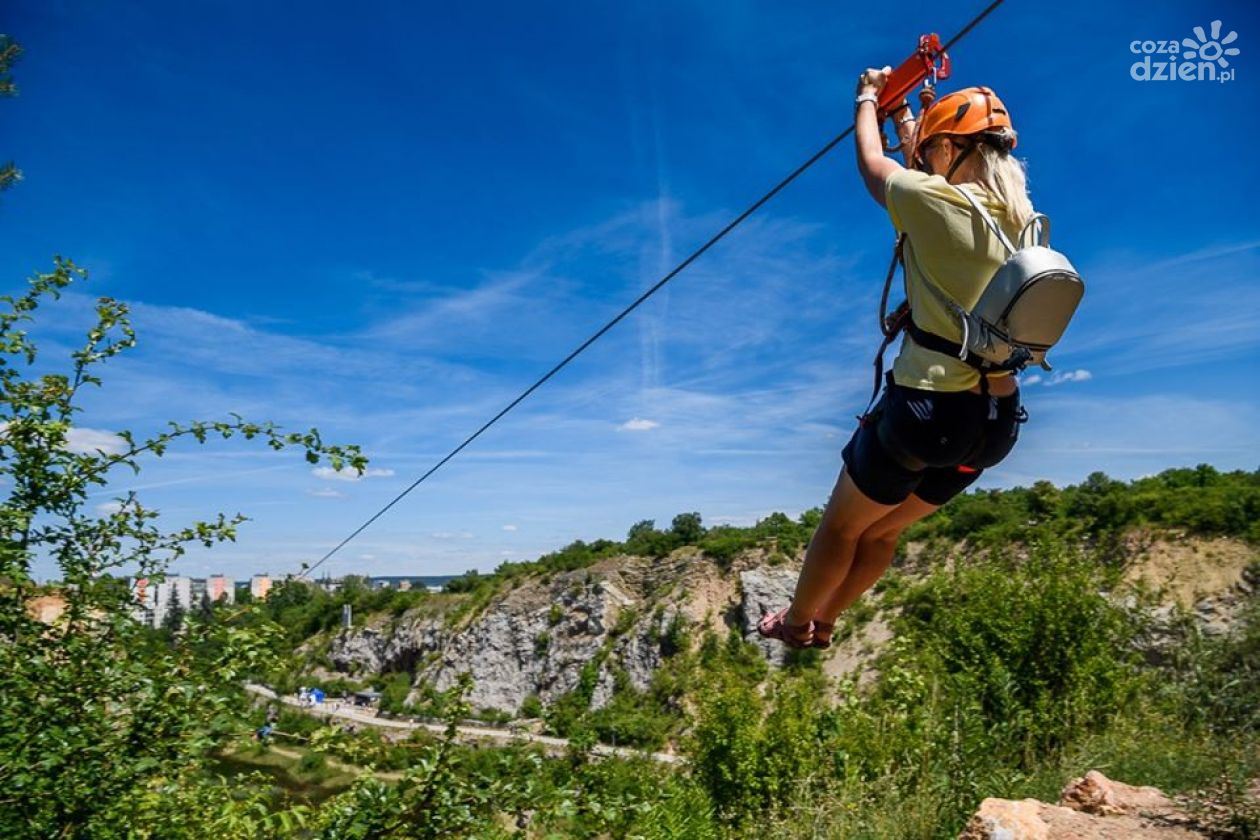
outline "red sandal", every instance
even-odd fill
[[[826,649],[831,647],[835,624],[814,620],[813,622],[814,638],[812,642],[812,647],[819,649]],[[820,637],[820,634],[826,634],[825,638]]]
[[[764,616],[757,626],[757,633],[764,638],[779,640],[790,648],[799,649],[811,648],[814,644],[814,622],[810,622],[800,625],[794,625],[786,622],[788,607],[777,612]]]

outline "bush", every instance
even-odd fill
[[[1026,564],[998,556],[975,563],[958,562],[954,570],[938,572],[906,597],[904,617],[898,629],[899,645],[891,663],[935,679],[960,710],[979,715],[996,748],[1013,757],[1060,745],[1076,731],[1103,726],[1139,689],[1132,643],[1135,628],[1127,614],[1104,595],[1110,573],[1099,564],[1053,543],[1037,547]]]
[[[543,705],[539,697],[535,694],[529,694],[522,702],[519,712],[519,717],[527,719],[537,719],[542,717],[544,713]]]
[[[693,776],[708,794],[720,818],[729,824],[754,826],[767,815],[808,794],[804,789],[821,754],[822,728],[821,685],[805,679],[776,679],[766,700],[755,686],[727,675],[700,691],[695,728],[689,740]]]
[[[295,774],[310,780],[321,780],[327,777],[327,763],[325,757],[321,753],[307,752],[299,760],[294,768]]]
[[[376,687],[380,692],[379,707],[380,711],[398,714],[405,714],[410,711],[407,700],[412,690],[413,677],[408,671],[382,675],[376,682]]]

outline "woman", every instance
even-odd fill
[[[864,419],[843,451],[844,467],[808,549],[791,606],[761,619],[758,632],[793,647],[829,647],[835,620],[884,574],[891,562],[900,533],[912,523],[929,515],[1008,455],[1026,416],[1020,407],[1016,378],[1008,372],[984,374],[955,355],[926,348],[922,343],[962,342],[961,327],[944,299],[972,308],[992,275],[1008,254],[995,233],[957,190],[960,186],[980,201],[1014,242],[1033,213],[1022,165],[1011,153],[1017,138],[1004,105],[991,90],[978,86],[943,96],[925,109],[917,126],[905,101],[892,112],[910,169],[884,155],[875,102],[891,68],[864,72],[858,84],[855,125],[858,169],[872,198],[887,210],[895,228],[904,236],[905,286],[916,336],[905,335],[880,403]]]

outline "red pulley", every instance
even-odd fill
[[[914,88],[927,79],[932,86],[938,79],[947,79],[950,75],[950,60],[936,32],[921,35],[916,51],[890,74],[883,89],[879,94],[878,109],[882,118],[902,102]]]

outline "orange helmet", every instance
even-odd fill
[[[942,96],[923,111],[920,117],[915,145],[917,158],[918,150],[931,138],[938,135],[988,135],[1003,148],[1010,149],[1016,146],[1016,137],[1009,114],[1004,104],[989,87],[971,87]]]

